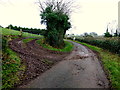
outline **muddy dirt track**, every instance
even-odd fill
[[[22,84],[17,87],[22,88],[109,88],[109,82],[97,57],[95,53],[89,49],[77,43],[71,41],[69,41],[73,43],[75,47],[73,51],[70,53],[63,53],[55,51],[48,50],[42,47],[35,43],[36,39],[29,42],[30,43],[25,44],[21,41],[22,39],[22,38],[20,39],[16,39],[10,42],[9,41],[9,46],[20,55],[20,59],[21,58],[23,63],[27,66],[24,75],[21,80],[22,80]],[[47,60],[52,61],[52,65],[47,64],[42,60]]]

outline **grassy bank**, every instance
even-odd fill
[[[109,75],[109,79],[111,80],[112,88],[120,88],[120,57],[116,54],[114,54],[106,50],[104,50],[101,48],[94,46],[84,43],[76,41],[74,42],[76,42],[86,46],[95,51],[99,52],[101,59],[102,62],[106,71],[108,71]]]
[[[14,39],[17,38],[21,38],[17,35],[20,35],[20,32],[18,31],[12,30],[10,29],[0,28],[0,32],[3,32],[1,33],[2,35],[2,87],[3,89],[8,88],[8,89],[10,88],[14,88],[14,85],[20,82],[20,77],[22,76],[22,72],[26,71],[25,70],[25,64],[24,66],[21,62],[21,58],[20,60],[19,55],[12,50],[8,47],[8,43],[9,41]],[[28,33],[24,32],[23,31],[22,37],[31,37],[36,38],[40,38],[43,36]],[[23,41],[26,43],[28,42],[32,39],[27,39]]]
[[[47,44],[44,44],[44,40],[42,39],[38,40],[35,42],[37,43],[43,47],[49,49],[50,50],[63,52],[69,52],[73,50],[73,44],[67,41],[65,41],[65,47],[62,49],[58,49],[51,46]]]
[[[3,37],[2,40],[2,88],[5,88],[3,89],[8,88],[13,88],[16,83],[20,82],[19,77],[20,79],[20,75],[19,72],[24,72],[25,68],[25,66],[21,64],[21,60],[17,54],[8,47],[8,43],[9,39],[8,37]]]
[[[27,43],[35,39],[33,38],[30,38],[26,39],[21,40],[25,43]]]
[[[20,35],[20,31],[11,30],[11,29],[0,28],[0,32],[2,32],[2,35],[6,36],[9,35],[16,35],[14,36]],[[34,37],[39,38],[43,36],[39,35],[29,33],[23,32],[22,37]]]

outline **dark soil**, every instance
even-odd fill
[[[74,50],[72,52],[69,56],[65,57],[65,60],[60,62],[60,63],[56,65],[52,68],[41,75],[32,81],[30,82],[26,85],[21,86],[18,88],[108,88],[109,90],[109,80],[108,80],[104,71],[100,63],[98,58],[97,57],[96,53],[95,53],[89,49],[80,44],[70,41],[68,41],[74,44]]]
[[[24,85],[26,84],[40,75],[44,72],[49,69],[54,65],[60,61],[65,60],[63,59],[71,53],[69,52],[70,53],[55,51],[49,50],[44,48],[36,43],[36,40],[38,39],[35,39],[26,44],[22,42],[23,41],[21,40],[25,38],[18,38],[19,39],[15,39],[9,42],[9,47],[16,52],[17,52],[21,59],[22,61],[20,62],[26,66],[25,72],[23,72],[23,76],[21,73],[20,77],[20,81],[19,84],[16,84],[15,87],[20,87],[18,86]]]

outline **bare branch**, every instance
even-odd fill
[[[39,0],[38,5],[39,3],[39,7],[43,10],[41,11],[44,11],[44,8],[40,0]]]
[[[47,0],[42,2],[39,0],[39,2],[38,3],[42,13],[46,8],[47,7],[51,7],[52,5],[52,10],[60,13],[68,14],[69,15],[72,11],[73,6],[72,8],[73,1],[69,0],[71,1],[59,0]]]

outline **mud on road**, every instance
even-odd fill
[[[66,53],[56,52],[49,50],[43,48],[35,43],[36,40],[30,41],[32,42],[27,43],[27,46],[22,45],[21,40],[22,39],[17,39],[10,42],[10,47],[15,51],[19,53],[21,58],[22,58],[23,62],[25,62],[27,67],[26,72],[23,74],[27,76],[23,78],[23,84],[18,88],[109,88],[109,82],[105,73],[98,59],[96,54],[94,52],[82,45],[71,41],[74,45],[75,46],[73,51],[71,52],[73,53]],[[58,62],[60,63],[54,64],[56,65],[52,67],[52,66],[45,65],[42,61],[42,59],[46,59],[46,58],[54,62],[54,63]],[[62,62],[59,62],[60,61]],[[25,83],[26,82],[28,83]]]
[[[22,85],[26,85],[26,84],[40,75],[44,72],[51,68],[52,66],[62,60],[64,60],[62,59],[71,53],[60,52],[56,51],[52,51],[44,48],[37,44],[36,41],[38,39],[35,39],[31,41],[26,44],[21,41],[26,38],[17,38],[19,39],[15,39],[9,42],[9,47],[16,52],[17,52],[20,57],[22,61],[22,65],[23,63],[26,67],[26,68],[25,72],[20,72],[21,75],[19,75],[21,80],[20,83],[15,85],[15,87],[18,87]]]

